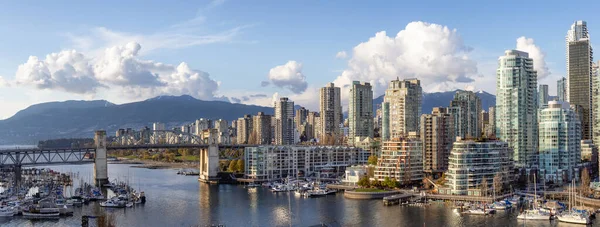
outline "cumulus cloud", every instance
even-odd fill
[[[346,51],[341,51],[336,54],[336,58],[340,59],[344,59],[347,58],[347,54]]]
[[[306,78],[302,72],[302,63],[294,61],[288,61],[286,64],[277,66],[271,69],[270,70],[268,76],[269,82],[274,85],[281,88],[286,88],[294,93],[299,94],[305,91],[308,85],[306,81]],[[264,81],[261,85],[265,85]]]
[[[523,37],[518,37],[516,46],[517,50],[527,52],[529,53],[529,57],[533,59],[534,63],[534,68],[537,72],[538,80],[546,77],[551,74],[545,60],[545,54],[539,46],[535,45],[534,40],[535,39]]]
[[[472,48],[465,45],[457,30],[441,25],[422,22],[411,22],[394,36],[388,36],[385,31],[378,32],[367,41],[359,44],[353,48],[353,52],[346,69],[334,81],[335,85],[341,87],[351,84],[354,80],[370,82],[374,87],[375,95],[383,94],[389,81],[396,79],[419,78],[424,88],[441,83],[468,83],[479,77],[476,62],[470,59],[468,55]]]
[[[19,66],[16,76],[16,83],[20,85],[28,85],[40,89],[60,90],[68,92],[82,94],[95,93],[100,88],[117,88],[125,97],[136,98],[146,98],[158,95],[179,95],[188,94],[200,99],[210,100],[217,99],[215,95],[220,83],[210,78],[209,73],[191,69],[185,61],[177,65],[173,65],[141,59],[137,56],[141,48],[140,44],[132,42],[125,45],[107,48],[102,55],[95,57],[88,57],[75,51],[63,51],[47,55],[45,59],[41,60],[32,55],[27,62]]]
[[[5,79],[1,76],[0,77],[0,87],[10,87],[10,83]]]

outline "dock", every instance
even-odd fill
[[[354,190],[361,187],[357,186],[351,185],[331,184],[327,184],[326,187],[326,188],[330,189],[341,190],[347,191],[345,190]]]
[[[384,205],[388,206],[389,205],[397,205],[403,202],[410,200],[413,196],[412,194],[397,194],[395,195],[387,196],[383,198],[383,201]]]

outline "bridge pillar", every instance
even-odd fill
[[[217,142],[216,137],[210,136],[208,140],[209,145],[208,148],[204,148],[200,150],[200,157],[199,170],[200,168],[199,180],[200,182],[211,183],[218,183],[219,177],[218,178],[219,166],[219,150]]]
[[[94,137],[96,149],[95,155],[94,170],[94,174],[95,184],[99,187],[107,183],[108,183],[107,162],[106,136],[106,131],[100,130],[102,131],[96,131]]]
[[[22,179],[22,170],[21,165],[15,165],[13,169],[15,175],[14,176],[14,186],[18,188],[19,189],[21,185]]]

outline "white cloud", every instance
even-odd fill
[[[341,51],[336,54],[336,58],[340,59],[344,59],[347,58],[347,54],[346,51]]]
[[[268,76],[269,82],[274,85],[281,88],[286,88],[294,93],[299,94],[305,91],[308,85],[306,81],[306,77],[302,74],[302,63],[294,61],[288,61],[286,64],[277,66],[271,69],[270,70]],[[268,84],[263,82],[260,84],[264,86]]]
[[[97,57],[87,57],[73,50],[50,54],[42,61],[32,55],[26,63],[21,65],[17,71],[16,84],[33,86],[38,89],[59,90],[80,94],[95,94],[98,88],[117,89],[124,97],[135,98],[147,98],[159,95],[179,95],[188,94],[200,99],[209,100],[217,99],[215,95],[220,83],[210,78],[210,74],[197,70],[193,70],[184,62],[174,65],[139,59],[137,56],[142,46],[137,43],[129,43],[123,46],[117,46],[105,49],[104,54]]]
[[[529,53],[529,57],[533,59],[534,63],[534,68],[537,72],[538,80],[542,79],[546,77],[551,74],[545,60],[545,54],[539,46],[535,45],[534,39],[522,36],[517,39],[516,49],[520,51],[524,51]]]
[[[479,77],[476,62],[469,58],[470,47],[466,46],[457,31],[441,25],[422,22],[411,22],[394,36],[388,36],[385,31],[378,32],[367,41],[359,44],[353,48],[352,56],[348,63],[348,67],[333,81],[337,86],[342,87],[349,85],[355,80],[370,82],[374,87],[374,95],[382,95],[389,81],[399,78],[420,78],[423,88],[432,87],[440,83],[470,83]]]
[[[8,81],[1,76],[0,77],[0,87],[9,87],[12,85],[8,82],[10,81]]]

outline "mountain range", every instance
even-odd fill
[[[154,122],[160,122],[165,123],[167,128],[175,127],[190,123],[199,118],[234,120],[246,114],[255,114],[260,111],[266,114],[273,114],[273,108],[253,105],[237,104],[220,101],[205,101],[196,99],[190,96],[160,96],[142,101],[123,104],[114,104],[105,100],[52,102],[36,104],[20,111],[10,118],[0,121],[0,144],[36,144],[41,140],[61,138],[91,138],[95,130],[104,129],[110,135],[120,128],[128,128],[139,129],[145,126],[150,126]],[[448,106],[457,91],[425,93],[423,97],[422,113],[430,113],[433,107],[440,106]],[[486,110],[491,106],[495,105],[495,96],[486,92],[481,91],[476,93],[482,99],[482,107]],[[383,102],[383,95],[374,99],[374,106]]]

